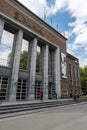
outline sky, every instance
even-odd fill
[[[85,65],[87,65],[87,0],[17,0],[20,2],[29,9],[42,19],[51,26],[59,32],[64,35],[68,38],[67,43],[67,52],[73,55],[79,59],[80,65],[82,68]]]

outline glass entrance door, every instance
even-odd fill
[[[26,99],[27,91],[27,81],[24,79],[19,79],[18,81],[17,88],[16,99],[19,100],[25,100]]]
[[[5,76],[1,76],[0,79],[0,100],[5,100],[6,98],[8,86],[8,78]]]
[[[34,97],[36,100],[40,99],[40,95],[41,83],[40,81],[36,81],[35,83],[34,92]]]
[[[51,99],[57,99],[57,96],[55,86],[54,84],[50,82],[49,84],[48,91],[48,98]]]

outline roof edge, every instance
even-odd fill
[[[25,6],[17,0],[14,1],[19,4],[28,11],[37,18],[42,22],[48,26],[50,28],[56,33],[59,35],[61,35],[59,36],[66,40],[68,39],[62,35],[62,34],[57,31],[47,23],[42,19],[38,16]]]

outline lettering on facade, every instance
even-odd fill
[[[42,29],[38,24],[38,27],[36,27],[34,23],[29,22],[29,19],[26,18],[22,16],[21,15],[20,13],[16,11],[14,15],[15,20],[16,20],[22,24],[23,24],[32,29],[41,34],[42,34]]]

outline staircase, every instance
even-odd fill
[[[13,116],[20,115],[24,114],[31,113],[39,111],[46,109],[49,110],[49,108],[51,108],[61,106],[67,105],[74,104],[73,100],[65,100],[61,101],[57,100],[52,100],[54,101],[47,101],[45,102],[41,101],[43,102],[29,103],[23,103],[19,104],[7,105],[1,105],[0,108],[0,118],[8,117]]]

